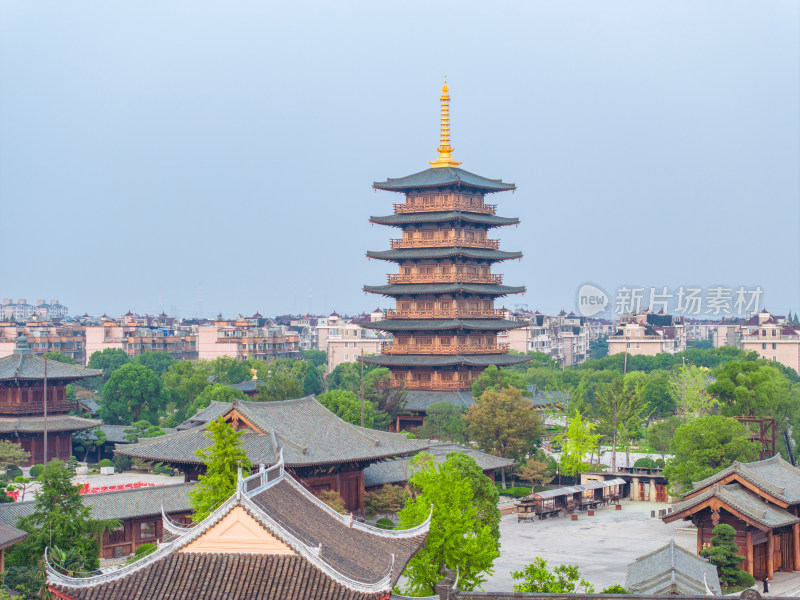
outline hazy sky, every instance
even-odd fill
[[[800,9],[796,0],[430,2],[264,2],[236,1],[83,2],[4,0],[0,12],[0,296],[58,299],[79,313],[166,312],[190,315],[354,311],[389,305],[389,300],[362,293],[363,284],[381,284],[395,265],[365,259],[365,251],[385,249],[398,230],[368,224],[369,215],[389,214],[399,195],[371,190],[372,182],[422,171],[435,156],[442,74],[450,82],[454,155],[466,170],[516,183],[518,191],[492,196],[502,215],[521,217],[520,227],[499,229],[503,249],[524,251],[525,259],[499,265],[507,284],[527,286],[528,293],[504,300],[548,312],[574,308],[576,289],[591,281],[611,292],[619,286],[762,286],[767,309],[800,311],[799,79]]]

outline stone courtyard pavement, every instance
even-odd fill
[[[561,564],[577,565],[584,579],[593,584],[598,592],[608,585],[625,583],[627,565],[637,558],[666,545],[673,536],[677,544],[691,550],[696,551],[695,529],[687,530],[688,521],[665,524],[658,518],[651,518],[650,511],[668,508],[668,504],[622,500],[622,511],[616,511],[612,505],[597,509],[594,516],[588,517],[586,511],[579,511],[578,521],[571,521],[568,516],[552,519],[518,522],[515,514],[504,516],[501,521],[501,552],[495,563],[495,572],[482,587],[486,591],[510,591],[514,583],[510,572],[520,570],[537,556],[544,558],[550,567]]]

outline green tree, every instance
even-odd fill
[[[543,485],[552,481],[554,475],[551,473],[550,466],[547,462],[538,460],[534,458],[530,458],[519,466],[517,472],[517,476],[524,481],[530,482],[533,488]]]
[[[331,373],[327,375],[326,379],[327,389],[330,390],[342,389],[351,391],[355,393],[359,393],[361,386],[361,364],[345,362],[337,365]],[[364,364],[363,368],[365,383],[366,387],[367,374],[376,367],[372,365]]]
[[[316,367],[322,366],[326,365],[327,361],[327,353],[323,350],[311,349],[301,351],[301,358],[312,363]]]
[[[736,543],[736,530],[730,525],[722,523],[714,527],[712,531],[714,535],[711,540],[711,547],[702,549],[700,554],[716,567],[720,581],[725,586],[738,585],[741,569],[737,568],[746,557],[738,554],[738,547]]]
[[[174,409],[183,412],[211,383],[212,371],[211,364],[206,361],[182,361],[171,364],[161,377],[164,386],[170,391],[171,403]],[[182,417],[190,416],[181,414]]]
[[[473,488],[469,481],[463,478],[461,472],[450,456],[437,466],[431,454],[422,453],[412,458],[412,468],[416,471],[408,481],[412,491],[399,515],[400,521],[397,529],[406,529],[423,523],[433,509],[432,522],[426,543],[420,551],[412,558],[404,572],[405,582],[404,593],[415,595],[434,595],[436,584],[441,580],[440,570],[445,567],[459,571],[459,589],[472,590],[481,585],[492,571],[492,565],[499,552],[491,527],[482,523],[478,508],[474,502]]]
[[[47,352],[44,356],[51,360],[67,364],[77,364],[75,360],[71,357],[63,352],[57,351],[53,351]]]
[[[259,386],[258,401],[278,401],[294,399],[303,397],[303,385],[293,374],[283,371],[277,371],[270,376]]]
[[[759,445],[752,441],[744,424],[723,416],[712,415],[689,420],[678,427],[673,438],[670,448],[674,456],[666,461],[664,474],[668,481],[671,494],[678,496],[682,489],[690,487],[692,482],[700,481],[729,466],[735,461],[746,462],[757,460],[759,456]]]
[[[30,453],[23,449],[21,445],[7,440],[0,440],[0,468],[6,470],[10,465],[18,466],[26,462],[30,459]]]
[[[42,487],[36,492],[36,498],[32,514],[21,518],[16,527],[28,532],[28,538],[14,546],[9,550],[8,563],[15,566],[36,565],[42,558],[45,547],[74,548],[80,556],[87,570],[97,569],[99,565],[99,535],[105,530],[118,525],[117,521],[101,521],[92,518],[90,507],[83,504],[79,489],[71,480],[72,474],[60,460],[52,460],[45,467],[38,480]]]
[[[158,416],[165,408],[170,394],[163,388],[162,381],[151,371],[142,365],[125,364],[114,372],[103,387],[102,398],[99,415],[105,424],[125,424],[141,420],[146,420],[152,423],[158,422]]]
[[[321,394],[324,390],[323,380],[319,371],[311,362],[306,362],[305,374],[303,377],[303,395],[305,396]]]
[[[512,387],[521,389],[525,387],[525,382],[524,375],[518,371],[509,369],[499,369],[494,365],[489,365],[473,383],[472,389],[474,397],[481,397],[486,390],[500,391],[502,388]]]
[[[214,383],[204,387],[191,404],[187,411],[187,417],[193,415],[200,410],[208,407],[213,402],[233,402],[234,399],[246,400],[247,396],[241,390],[234,388],[227,384]]]
[[[499,525],[501,516],[498,506],[499,492],[493,481],[485,475],[473,457],[461,452],[450,452],[446,458],[460,474],[461,478],[470,484],[473,494],[473,504],[478,508],[478,518],[481,524],[489,527],[494,538],[499,546],[500,534]]]
[[[206,449],[198,449],[195,454],[201,458],[206,467],[206,473],[200,476],[196,488],[189,493],[189,503],[193,510],[192,521],[198,522],[204,519],[223,502],[235,492],[239,467],[246,476],[251,466],[241,439],[242,432],[237,432],[221,417],[214,421],[210,422],[204,434],[211,439],[212,445]]]
[[[691,416],[695,417],[709,414],[716,404],[716,400],[707,390],[709,383],[708,378],[709,374],[708,369],[691,365],[682,365],[674,369],[669,382],[671,395],[681,415],[685,417]]]
[[[589,359],[598,359],[606,357],[608,354],[608,345],[607,336],[601,336],[596,339],[589,342]]]
[[[130,428],[127,428],[123,431],[125,439],[131,442],[135,442],[139,439],[156,437],[164,435],[166,432],[158,426],[153,425],[149,422],[145,420],[141,420],[132,424]]]
[[[157,376],[161,377],[176,360],[171,355],[166,352],[160,351],[149,351],[138,355],[132,358],[130,362],[144,366],[154,372]]]
[[[650,409],[656,417],[663,417],[674,413],[677,407],[675,401],[670,392],[670,380],[671,372],[662,369],[658,369],[651,372],[645,381],[642,393],[642,398],[644,402]]]
[[[513,579],[521,582],[514,585],[514,591],[520,593],[557,593],[561,594],[594,593],[594,587],[582,578],[578,567],[573,565],[558,565],[551,572],[548,568],[547,562],[542,557],[536,557],[533,563],[527,565],[520,571],[515,571],[511,573]]]
[[[715,371],[716,381],[708,387],[708,392],[718,398],[722,414],[729,416],[765,416],[774,417],[779,424],[784,424],[793,407],[800,405],[800,388],[793,386],[789,378],[774,365],[763,361],[732,361]]]
[[[470,440],[474,442],[483,451],[519,461],[530,452],[534,444],[541,436],[543,429],[542,418],[534,410],[530,402],[522,397],[520,389],[508,387],[498,391],[489,388],[481,395],[476,404],[468,409],[465,417]]]
[[[94,429],[78,431],[72,435],[73,447],[76,453],[84,455],[84,462],[88,461],[89,455],[92,449],[100,448],[107,440],[107,435],[99,427]]]
[[[597,426],[589,421],[585,421],[578,411],[569,421],[567,429],[554,437],[554,441],[561,446],[561,464],[562,472],[566,475],[576,475],[590,469],[591,465],[583,460],[585,456],[594,452],[602,435],[593,433]]]
[[[630,416],[632,401],[632,393],[630,389],[620,378],[613,383],[605,386],[598,396],[598,412],[600,419],[600,432],[609,439],[612,449],[611,470],[616,472],[616,457],[620,434]]]
[[[343,420],[354,425],[361,425],[361,400],[355,393],[347,390],[337,389],[319,395],[317,399],[320,403]],[[368,428],[373,428],[378,412],[373,404],[368,400],[364,400],[364,426]]]
[[[419,437],[462,443],[467,441],[465,417],[466,409],[448,402],[438,402],[431,405],[426,412],[424,425],[416,430]]]
[[[104,371],[103,382],[107,382],[111,376],[111,374],[121,367],[129,362],[128,356],[124,350],[116,348],[107,348],[102,351],[95,352],[90,356],[87,367],[94,369],[100,369]]]
[[[676,431],[684,421],[680,417],[672,416],[663,420],[654,422],[650,427],[648,431],[648,440],[651,447],[661,455],[662,459],[665,459],[665,455],[669,451],[672,440],[675,436]]]

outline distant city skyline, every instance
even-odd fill
[[[517,184],[517,192],[497,200],[503,213],[519,216],[523,225],[498,233],[504,249],[523,251],[524,259],[503,264],[505,278],[527,287],[527,294],[497,301],[549,314],[576,309],[577,289],[591,281],[612,295],[619,287],[761,286],[764,307],[779,315],[800,308],[800,117],[800,6],[789,2],[762,4],[733,0],[645,3],[629,2],[458,3],[239,5],[177,1],[160,4],[158,17],[136,5],[6,3],[0,7],[0,218],[5,226],[0,241],[0,285],[8,298],[56,298],[80,314],[175,313],[185,316],[358,312],[391,305],[362,292],[362,284],[383,282],[388,266],[365,258],[366,251],[387,248],[389,233],[368,223],[369,216],[391,214],[394,194],[371,191],[372,182],[422,171],[434,157],[438,134],[438,96],[443,74],[450,85],[454,158],[468,171]]]

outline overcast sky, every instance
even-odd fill
[[[82,2],[5,0],[0,7],[0,296],[18,298],[57,298],[79,313],[166,312],[184,315],[352,312],[390,305],[388,299],[363,294],[363,284],[381,284],[395,265],[365,259],[365,251],[385,249],[397,230],[368,224],[369,215],[389,214],[398,195],[372,190],[371,183],[427,169],[438,141],[439,90],[444,73],[450,83],[454,156],[466,170],[517,184],[517,192],[494,195],[501,215],[521,217],[521,226],[496,230],[505,250],[523,250],[525,259],[497,266],[509,285],[527,285],[527,294],[504,299],[546,312],[574,309],[577,287],[591,281],[612,293],[618,286],[762,286],[767,309],[800,311],[799,85],[800,13],[796,0],[541,1],[493,2],[290,2],[238,1]]]

